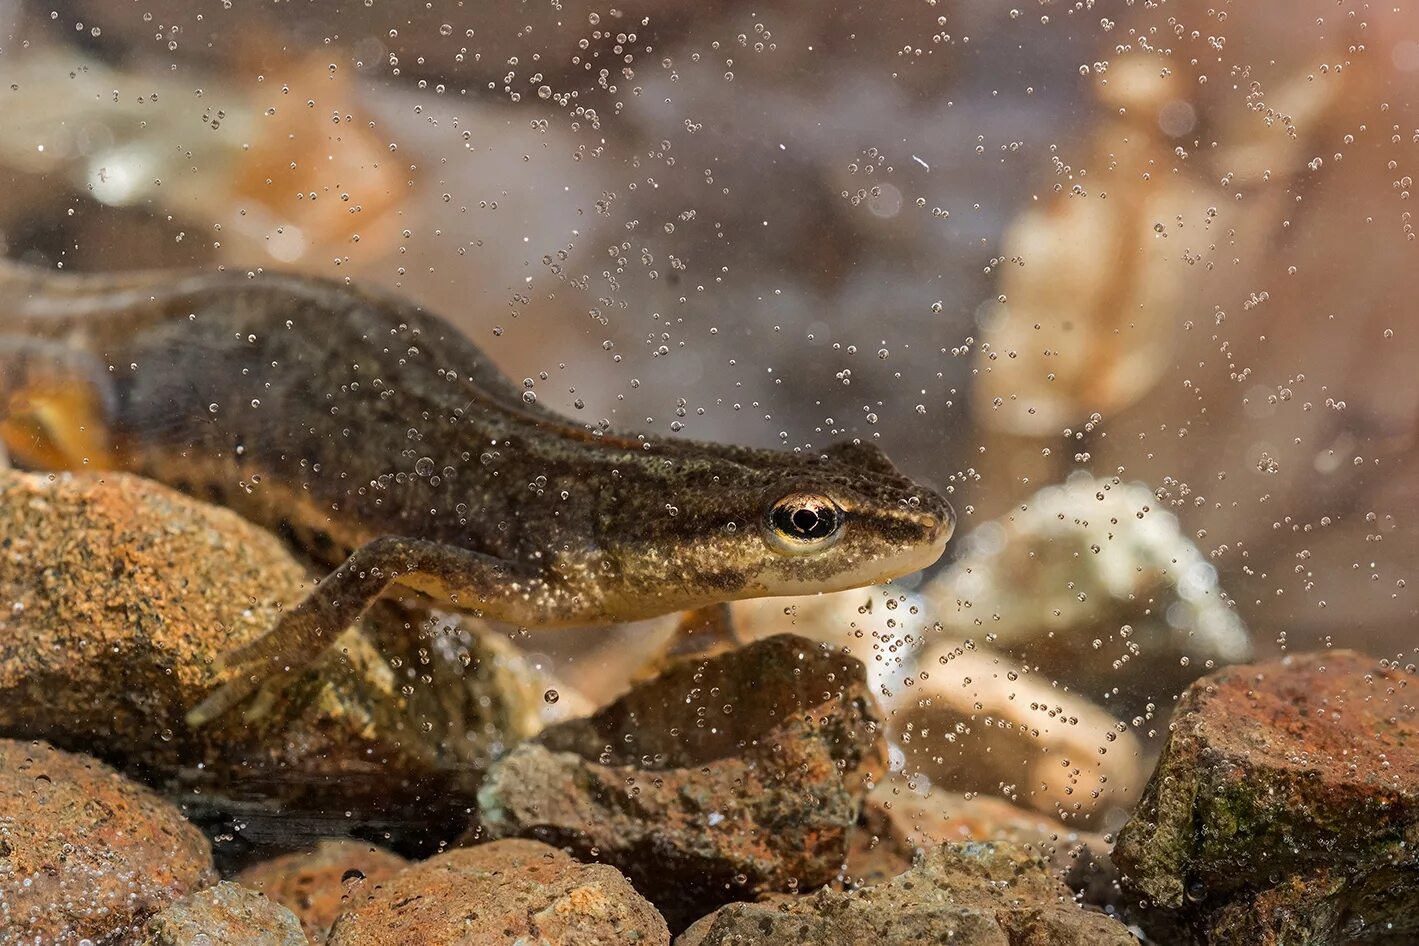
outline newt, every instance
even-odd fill
[[[234,654],[224,665],[263,668],[228,680],[188,716],[194,726],[230,709],[266,679],[303,667],[393,584],[482,617],[524,626],[600,625],[713,607],[741,598],[827,592],[875,584],[924,568],[938,559],[954,528],[954,511],[940,494],[900,473],[877,447],[853,440],[814,451],[782,451],[610,430],[570,420],[531,399],[452,325],[408,300],[321,278],[266,272],[78,276],[6,262],[0,268],[0,440],[19,464],[40,469],[88,468],[128,470],[225,507],[279,534],[325,576],[305,600],[286,611],[271,632]]]

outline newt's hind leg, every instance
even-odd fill
[[[100,362],[90,354],[50,340],[0,335],[0,443],[19,465],[35,469],[75,469],[83,467],[108,468],[113,466],[108,433],[117,407],[113,383]]]
[[[703,656],[733,649],[739,646],[740,642],[736,633],[729,603],[721,602],[682,613],[674,633],[665,648],[665,656],[673,661],[683,657]]]
[[[199,727],[227,712],[258,689],[278,688],[307,668],[338,635],[357,621],[382,593],[395,583],[465,608],[488,607],[490,616],[511,620],[526,616],[528,609],[535,606],[538,580],[524,575],[517,565],[488,555],[418,539],[388,536],[373,540],[355,551],[342,565],[321,581],[310,595],[283,616],[268,634],[219,658],[217,672],[240,668],[240,673],[223,684],[186,715],[189,726]]]
[[[725,601],[682,613],[674,631],[661,647],[634,671],[631,678],[638,681],[647,680],[659,675],[672,665],[686,659],[711,657],[739,647],[741,643],[735,630],[730,605]]]

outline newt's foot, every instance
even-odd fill
[[[192,728],[203,726],[230,712],[254,695],[258,697],[243,713],[243,718],[249,722],[266,716],[278,697],[323,651],[323,634],[291,634],[291,625],[308,625],[310,620],[298,609],[290,613],[270,632],[219,656],[213,662],[214,673],[220,677],[239,670],[185,715],[186,723]]]
[[[687,659],[712,657],[739,648],[740,642],[734,628],[729,603],[719,603],[683,613],[674,632],[661,648],[636,670],[631,679],[643,682],[657,676],[671,665]]]
[[[295,675],[287,673],[268,674],[264,677],[256,671],[250,671],[226,682],[213,691],[200,703],[185,714],[185,720],[189,728],[196,729],[207,725],[231,712],[240,704],[255,696],[242,714],[243,721],[252,722],[267,716],[277,700],[278,696]]]

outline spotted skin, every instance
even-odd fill
[[[925,567],[938,557],[954,526],[953,512],[941,495],[901,475],[874,446],[846,443],[815,453],[778,451],[608,431],[573,422],[527,399],[468,338],[415,304],[341,283],[291,275],[230,273],[74,277],[6,263],[0,272],[0,371],[11,365],[17,391],[47,347],[55,355],[41,376],[69,373],[87,396],[83,410],[50,407],[37,422],[0,427],[12,453],[48,464],[125,469],[226,507],[279,534],[329,576],[264,639],[241,657],[291,668],[305,663],[393,583],[469,611],[522,625],[561,626],[632,620],[749,597],[835,590],[874,583]],[[840,513],[841,527],[832,546],[806,554],[785,554],[767,536],[769,506],[794,491],[828,498]],[[230,691],[215,711],[224,710],[241,695]]]

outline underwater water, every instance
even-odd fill
[[[1350,944],[1419,942],[1419,714],[1414,697],[1419,429],[1413,176],[1419,172],[1419,8],[1341,0],[891,0],[885,3],[308,0],[0,0],[0,946],[295,944],[1199,943]]]

